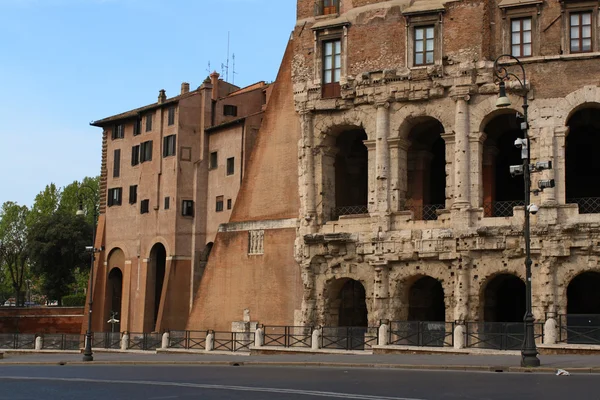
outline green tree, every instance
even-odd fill
[[[22,305],[24,301],[22,294],[22,290],[26,274],[29,259],[27,235],[28,234],[27,223],[29,211],[26,206],[20,206],[13,202],[5,202],[0,211],[0,264],[5,265],[8,271],[10,281],[15,297],[17,305]]]
[[[35,197],[34,203],[30,211],[28,221],[28,226],[32,225],[42,216],[48,216],[53,214],[57,211],[61,201],[62,191],[53,183],[49,184],[46,188]]]
[[[72,284],[76,281],[75,274],[78,269],[84,270],[89,269],[89,262],[91,255],[85,251],[86,246],[90,246],[92,235],[92,226],[84,219],[70,212],[63,212],[59,211],[50,216],[42,216],[29,230],[29,247],[32,264],[32,272],[42,277],[42,290],[49,298],[58,300],[60,306],[62,297],[70,293]]]
[[[85,177],[81,182],[75,181],[63,188],[58,208],[61,213],[69,213],[74,215],[78,210],[81,203],[86,216],[85,218],[88,223],[95,226],[94,215],[98,215],[99,205],[99,177]]]

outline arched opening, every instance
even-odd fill
[[[409,291],[409,304],[408,321],[432,321],[445,322],[445,310],[444,293],[442,285],[440,281],[429,276],[425,276],[420,278],[411,285]]]
[[[121,320],[122,292],[123,278],[123,274],[120,268],[113,268],[110,272],[108,278],[107,299],[110,305],[109,316],[110,317],[109,322],[111,332],[120,332]]]
[[[415,220],[437,220],[437,210],[445,208],[446,192],[446,174],[445,143],[441,136],[445,132],[442,124],[436,119],[429,117],[425,117],[416,119],[406,138],[411,142],[408,151],[407,201],[406,208],[413,211]]]
[[[567,306],[566,329],[563,329],[564,323],[563,316],[561,316],[561,327],[560,332],[562,341],[566,338],[567,343],[590,344],[596,344],[600,343],[600,273],[595,271],[587,271],[575,277],[569,284],[567,288]]]
[[[358,129],[354,128],[341,132],[336,140],[336,153],[334,165],[335,175],[335,201],[334,220],[343,215],[363,214],[368,212],[368,152],[367,148],[363,142],[368,139],[366,133],[363,129]]]
[[[152,248],[150,255],[150,268],[148,272],[148,291],[147,296],[152,296],[152,300],[147,304],[152,304],[152,330],[155,330],[158,319],[158,313],[161,302],[161,298],[165,274],[166,264],[166,249],[161,243],[157,243]]]
[[[363,327],[368,327],[368,313],[366,303],[366,295],[364,286],[359,281],[353,280],[348,280],[344,285],[340,291],[339,297],[340,301],[339,308],[339,317],[338,326]]]
[[[509,113],[497,115],[487,123],[484,130],[486,137],[484,144],[482,163],[484,211],[485,217],[504,217],[513,216],[513,207],[524,205],[524,180],[522,176],[513,177],[510,173],[510,166],[523,164],[520,150],[514,146],[515,139],[524,137],[520,125],[521,121],[514,110]]]
[[[600,104],[595,104],[595,107],[591,106],[583,108],[575,112],[568,120],[569,132],[565,144],[565,179],[567,204],[579,204],[579,213],[600,213],[600,186],[594,183],[600,179],[600,165],[591,161],[597,156],[597,150],[600,146],[600,119],[598,115],[600,111]]]
[[[484,302],[484,320],[487,322],[523,322],[526,309],[526,287],[524,282],[516,276],[511,274],[500,274],[493,278],[485,287]]]

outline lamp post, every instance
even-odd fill
[[[86,249],[91,251],[90,271],[89,288],[89,300],[88,323],[85,340],[85,347],[83,355],[83,361],[93,361],[92,344],[92,316],[93,294],[93,278],[94,274],[93,271],[94,267],[95,253],[100,250],[95,248],[96,228],[98,213],[96,207],[97,190],[87,185],[83,184],[78,188],[77,195],[79,203],[79,207],[75,215],[81,216],[85,215],[83,208],[83,195],[79,192],[83,189],[90,191],[94,196],[93,227],[92,246],[86,247]]]
[[[520,84],[523,93],[522,97],[524,101],[522,105],[524,122],[521,123],[521,129],[523,132],[523,139],[517,139],[515,145],[521,148],[523,164],[522,165],[522,171],[524,178],[524,198],[525,202],[524,225],[525,253],[526,283],[526,312],[524,317],[525,333],[524,341],[521,353],[521,366],[526,367],[536,367],[540,366],[540,361],[537,357],[538,353],[535,342],[534,329],[534,319],[532,311],[531,264],[532,266],[531,251],[530,224],[530,211],[537,210],[537,206],[533,207],[530,203],[531,185],[530,172],[530,150],[528,132],[528,112],[527,85],[525,68],[518,58],[509,54],[505,54],[498,57],[494,63],[494,72],[495,76],[499,81],[499,96],[496,103],[496,107],[506,107],[511,104],[509,99],[506,94],[505,81],[515,78]],[[506,66],[500,65],[499,62],[503,58],[509,58],[516,61],[522,72],[523,76],[522,80],[513,73],[509,72]],[[515,170],[511,166],[511,174]]]

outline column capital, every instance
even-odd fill
[[[405,139],[399,137],[395,137],[393,138],[388,138],[388,144],[390,148],[399,148],[404,150],[408,150],[410,148],[411,142]]]
[[[440,136],[444,141],[447,144],[451,144],[455,143],[455,133],[453,132],[449,133],[445,133],[440,135]]]
[[[570,129],[570,128],[565,126],[561,126],[559,127],[555,127],[554,130],[554,136],[557,137],[564,137],[568,136]]]
[[[471,142],[475,142],[484,143],[487,138],[487,134],[484,132],[472,132],[469,137],[469,141]]]
[[[390,102],[386,100],[384,101],[377,101],[376,100],[375,105],[377,109],[383,108],[385,109],[389,109],[391,104],[390,103]]]

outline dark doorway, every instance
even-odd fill
[[[338,326],[343,327],[368,327],[368,313],[366,303],[366,295],[364,287],[359,281],[353,280],[348,280],[341,289],[339,296],[340,300],[339,313],[339,319]]]
[[[153,329],[155,329],[157,324],[159,308],[161,303],[161,298],[165,274],[166,264],[166,252],[165,248],[162,244],[158,243],[153,246],[150,257],[151,259],[151,271],[149,271],[149,277],[154,296],[153,309]]]
[[[523,164],[520,150],[514,145],[515,139],[524,137],[520,125],[522,119],[517,118],[515,111],[509,114],[503,114],[495,117],[486,125],[485,132],[487,137],[484,143],[483,160],[483,166],[482,170],[483,176],[484,208],[486,217],[505,217],[513,215],[513,207],[524,204],[524,181],[522,176],[513,177],[510,173],[510,166]]]
[[[581,274],[574,278],[570,283],[567,289],[567,314],[600,314],[600,273],[592,271],[588,271]]]
[[[524,282],[516,276],[511,274],[501,274],[492,279],[487,285],[485,289],[484,302],[484,320],[487,322],[523,322],[526,309],[526,287]]]
[[[122,292],[123,275],[121,270],[118,268],[113,268],[110,272],[108,278],[108,285],[110,308],[109,316],[110,320],[114,319],[120,321],[116,323],[109,323],[111,332],[120,332],[121,320]]]
[[[597,108],[585,108],[576,112],[568,121],[569,131],[565,145],[565,175],[567,203],[579,204],[579,213],[600,213],[600,185],[596,184],[600,178],[600,164],[593,162],[597,156],[597,151],[600,146],[600,120],[598,116],[600,112],[600,104]]]
[[[429,276],[426,276],[419,279],[411,285],[409,292],[409,310],[408,321],[436,321],[441,322],[445,321],[445,311],[444,292],[441,282]]]
[[[336,218],[342,215],[362,214],[368,212],[367,206],[368,202],[368,151],[363,141],[367,140],[367,136],[364,130],[360,129],[354,129],[342,132],[338,137],[336,141],[337,152],[334,165],[335,173],[335,193],[336,209],[334,213]]]

